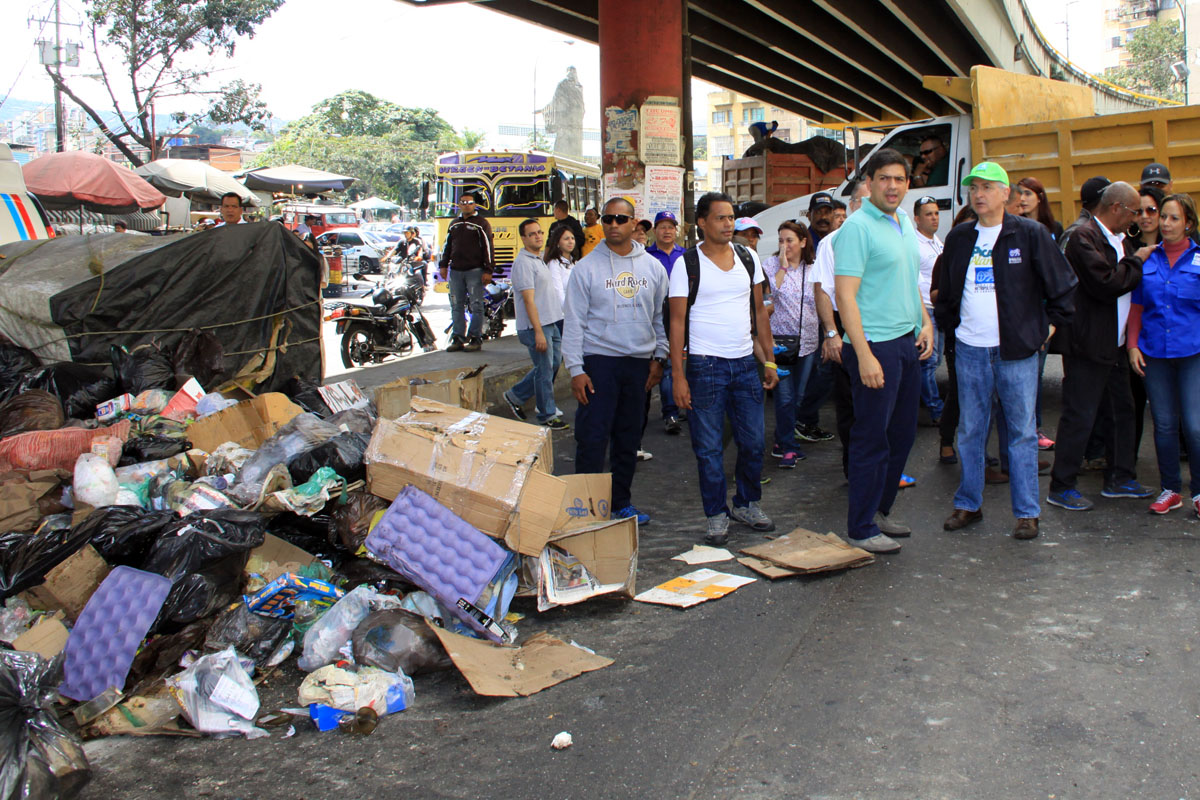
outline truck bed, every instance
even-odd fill
[[[723,189],[738,204],[752,201],[773,205],[823,189],[837,187],[846,177],[845,167],[837,167],[825,173],[820,172],[808,156],[794,153],[766,153],[762,155],[745,158],[725,160],[722,164]]]

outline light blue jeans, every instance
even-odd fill
[[[555,404],[553,383],[556,367],[561,359],[561,335],[556,322],[542,326],[542,331],[548,345],[546,352],[541,352],[536,349],[536,336],[533,328],[517,331],[518,340],[528,348],[533,367],[522,379],[509,390],[510,395],[522,404],[526,402],[532,397],[536,398],[537,418],[539,422],[544,422],[559,415]]]
[[[954,499],[954,508],[973,511],[982,507],[986,448],[993,405],[993,396],[997,394],[1008,432],[1008,454],[1012,510],[1016,518],[1036,518],[1040,516],[1035,412],[1038,378],[1038,354],[1017,360],[1005,360],[1000,357],[999,348],[978,348],[959,341],[956,345],[956,368],[960,409],[958,443],[962,477]]]
[[[798,451],[799,447],[796,440],[795,429],[798,408],[805,395],[805,387],[814,364],[819,356],[819,350],[799,358],[795,364],[779,368],[787,370],[789,374],[779,376],[779,382],[774,390],[775,420],[775,442],[784,453]]]

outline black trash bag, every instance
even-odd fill
[[[0,404],[0,439],[20,433],[39,430],[55,430],[62,427],[65,422],[65,417],[61,403],[56,396],[43,390],[35,389],[11,397]]]
[[[346,504],[337,507],[330,515],[330,530],[329,539],[338,543],[350,553],[357,553],[367,537],[371,520],[376,512],[388,508],[388,503],[380,498],[367,492],[350,492]]]
[[[371,613],[358,625],[352,635],[354,659],[358,664],[376,667],[392,673],[401,670],[407,675],[412,676],[451,668],[453,664],[434,633],[420,615],[401,609],[386,609]]]
[[[120,460],[118,466],[124,467],[140,463],[166,459],[191,449],[191,442],[177,437],[152,434],[141,434],[130,438],[124,443]]]
[[[317,415],[322,418],[327,418],[333,414],[332,410],[325,403],[318,390],[318,384],[296,376],[287,382],[283,387],[281,391],[294,402],[306,411]]]
[[[240,593],[242,573],[250,551],[264,542],[264,518],[257,513],[232,509],[220,509],[190,514],[168,526],[154,543],[141,569],[167,576],[173,583],[153,630],[158,633],[208,616],[235,600]]]
[[[288,464],[288,469],[295,484],[305,483],[318,470],[323,467],[330,467],[349,483],[365,478],[364,454],[370,441],[370,435],[349,432],[337,435],[310,451],[299,456]]]
[[[328,418],[329,424],[349,432],[360,433],[369,436],[373,433],[378,416],[373,412],[373,405],[367,408],[355,408],[339,412]]]
[[[117,383],[108,370],[71,362],[60,362],[26,372],[17,383],[14,393],[20,393],[35,389],[42,389],[58,397],[68,418],[90,419],[95,416],[96,406],[120,394],[117,390]]]
[[[340,562],[336,568],[337,584],[348,589],[364,584],[369,584],[380,591],[393,590],[401,594],[406,594],[419,588],[386,566],[363,557],[349,557]]]
[[[18,383],[23,373],[36,369],[41,366],[41,361],[32,351],[6,341],[0,341],[0,396],[6,396],[11,388]]]
[[[88,542],[86,533],[80,533],[69,527],[44,526],[37,532],[11,532],[0,535],[0,600],[41,583],[49,571],[83,547]]]
[[[125,685],[127,695],[137,694],[149,688],[150,684],[160,681],[165,677],[179,671],[179,664],[187,651],[201,651],[210,624],[209,620],[201,620],[186,626],[176,633],[148,637],[134,658]]]
[[[217,617],[210,628],[204,644],[206,651],[220,651],[232,646],[239,653],[252,659],[259,668],[263,667],[291,633],[294,620],[254,614],[242,601],[228,608]]]
[[[59,722],[55,710],[56,689],[61,680],[61,658],[49,662],[34,652],[4,651],[0,653],[0,798],[7,800],[69,800],[78,796],[91,777],[91,770],[79,739],[67,732]]]
[[[109,351],[114,373],[117,379],[118,393],[129,393],[135,395],[150,389],[161,389],[171,391],[175,390],[175,371],[171,360],[154,345],[144,345],[129,351],[114,344]]]
[[[86,534],[87,539],[110,566],[137,566],[144,563],[152,546],[161,534],[181,519],[175,511],[148,511],[137,506],[110,506],[96,510],[75,527],[75,533]]]
[[[291,543],[313,555],[320,560],[330,562],[335,568],[348,554],[337,541],[330,538],[330,515],[322,513],[309,517],[288,512],[284,512],[273,517],[267,524],[268,532]]]
[[[173,358],[175,378],[178,386],[182,386],[190,378],[194,377],[205,389],[210,391],[220,384],[226,373],[225,362],[225,355],[222,344],[212,332],[193,329],[182,338]]]

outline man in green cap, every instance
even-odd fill
[[[1017,522],[1012,535],[1021,540],[1038,536],[1040,515],[1035,410],[1038,381],[1038,352],[1058,328],[1070,322],[1077,278],[1045,227],[1033,220],[1004,212],[1010,191],[1007,173],[997,163],[981,162],[962,181],[978,219],[958,225],[947,235],[941,262],[935,316],[943,330],[954,331],[960,417],[958,436],[961,478],[952,513],[944,524],[944,530],[957,530],[981,521],[986,443],[990,426],[993,395],[998,395],[1008,429],[1011,502]]]

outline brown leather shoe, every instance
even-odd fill
[[[1049,460],[1044,460],[1038,459],[1038,475],[1046,475],[1051,468],[1052,464]]]
[[[1004,472],[997,468],[987,467],[985,470],[985,484],[1002,484],[1010,482],[1008,473]]]
[[[1036,538],[1039,534],[1039,518],[1020,518],[1017,522],[1012,535],[1015,539],[1026,540]]]
[[[945,521],[942,528],[946,531],[952,531],[959,530],[969,525],[979,522],[983,519],[982,510],[976,510],[972,511],[963,509],[956,509]]]

